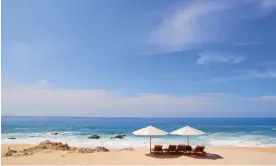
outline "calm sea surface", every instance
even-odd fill
[[[2,117],[2,143],[25,143],[34,144],[47,139],[55,141],[67,142],[69,145],[80,146],[105,146],[111,148],[136,147],[137,148],[147,148],[149,145],[147,137],[138,137],[133,135],[132,132],[138,129],[151,125],[170,132],[181,127],[188,125],[208,133],[206,135],[198,136],[192,136],[190,141],[192,145],[201,144],[208,146],[265,146],[276,147],[276,118],[247,118],[189,118],[105,118],[63,117]],[[171,144],[186,143],[186,137],[178,136],[167,135],[169,136],[156,137],[152,139],[153,143],[158,143],[166,145]],[[126,138],[121,140],[115,139],[110,139],[110,137],[117,134],[127,134]],[[86,138],[94,133],[102,137],[97,140],[91,140]],[[58,132],[58,135],[52,135],[53,132]],[[11,137],[16,137],[16,139],[7,139]]]

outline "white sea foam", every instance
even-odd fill
[[[244,135],[226,134],[227,135],[221,134],[214,134],[204,137],[200,137],[200,140],[203,140],[204,143],[210,146],[227,146],[246,147],[275,147],[276,145],[276,138],[274,137],[259,135]]]
[[[57,135],[53,135],[47,132],[45,133],[18,133],[2,134],[2,143],[9,144],[36,144],[42,141],[46,140],[57,141],[67,143],[71,146],[84,147],[89,147],[104,146],[108,148],[123,148],[128,147],[139,148],[144,149],[149,148],[149,137],[141,137],[129,136],[123,139],[110,139],[111,135],[107,135],[103,136],[99,139],[87,139],[88,135],[77,135],[77,132],[61,132]],[[227,147],[231,146],[240,147],[249,147],[247,146],[256,147],[276,147],[276,139],[275,137],[259,135],[241,135],[230,133],[217,133],[213,134],[199,136],[195,136],[190,138],[190,145],[203,144],[212,147]],[[178,137],[172,138],[168,137],[152,138],[152,144],[161,144],[167,146],[170,144],[187,144],[186,137]],[[15,139],[7,139],[12,136],[17,138]]]

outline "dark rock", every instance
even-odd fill
[[[33,154],[41,151],[45,149],[38,147],[31,147],[33,148],[23,149],[23,150],[19,152],[19,155],[25,156],[29,155],[33,155]]]
[[[77,151],[79,153],[93,153],[94,151],[94,149],[84,148],[78,148]]]
[[[9,151],[7,152],[2,156],[6,157],[13,156],[13,153]]]
[[[56,132],[55,133],[51,133],[52,135],[56,135],[60,134]]]
[[[102,152],[109,152],[109,150],[107,148],[98,146],[99,147],[94,148],[96,149],[84,148],[78,148],[75,150],[79,153],[87,153]]]
[[[35,148],[45,149],[58,150],[70,150],[70,146],[66,143],[67,144],[64,144],[60,142],[50,142],[49,140],[45,140],[47,141],[44,141],[37,145]]]
[[[120,149],[120,151],[134,151],[135,149],[131,147],[132,148],[128,148]]]
[[[14,137],[10,137],[7,139],[17,139]]]
[[[72,152],[85,153],[102,152],[106,152],[110,151],[106,148],[104,147],[96,147],[95,149],[83,148],[72,148],[67,144],[68,143],[64,144],[60,142],[52,142],[48,140],[46,140],[33,147],[25,149],[22,149],[24,150],[18,152],[14,150],[9,150],[8,148],[8,152],[3,155],[4,157],[11,156],[27,156],[32,155],[35,153],[45,150],[59,150]]]
[[[101,137],[97,135],[91,135],[93,136],[89,136],[88,139],[99,139]]]
[[[14,156],[15,152],[16,153],[18,152],[15,150],[8,150],[3,156],[5,157]]]
[[[15,150],[8,150],[13,153],[17,153],[17,151]]]
[[[31,152],[25,152],[17,155],[18,156],[29,156],[34,154]]]
[[[104,147],[99,146],[95,148],[94,151],[95,152],[109,152],[109,149],[108,149]]]
[[[122,139],[127,136],[123,134],[124,135],[117,135],[113,137],[110,138],[112,139]]]

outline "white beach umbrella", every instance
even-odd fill
[[[153,136],[167,135],[168,134],[167,132],[152,126],[148,126],[148,127],[143,128],[136,131],[132,132],[134,135],[147,136],[149,136],[150,138],[150,154],[151,152],[151,137]]]
[[[170,133],[170,134],[179,135],[187,136],[187,142],[189,146],[189,136],[196,135],[200,135],[205,134],[204,132],[196,129],[189,126],[185,126],[185,127],[178,129]]]

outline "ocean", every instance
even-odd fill
[[[188,125],[203,131],[207,133],[207,134],[199,136],[190,136],[190,144],[193,145],[202,144],[208,147],[253,147],[276,147],[276,118],[111,118],[77,117],[14,117],[2,116],[2,143],[7,144],[20,144],[24,143],[29,144],[35,144],[45,140],[65,142],[72,146],[87,147],[104,146],[108,148],[124,148],[128,147],[139,148],[149,148],[149,137],[135,136],[131,133],[141,128],[151,125],[159,128],[168,132],[170,132],[181,127]],[[172,144],[186,144],[186,137],[182,136],[166,135],[168,136],[159,136],[153,137],[152,142],[154,144],[161,144],[165,145]],[[128,136],[123,139],[111,139],[109,138],[118,134],[125,134]],[[97,134],[102,137],[99,139],[87,139],[88,136]],[[7,139],[14,136],[17,139]],[[59,133],[56,135],[51,135],[55,132]]]

